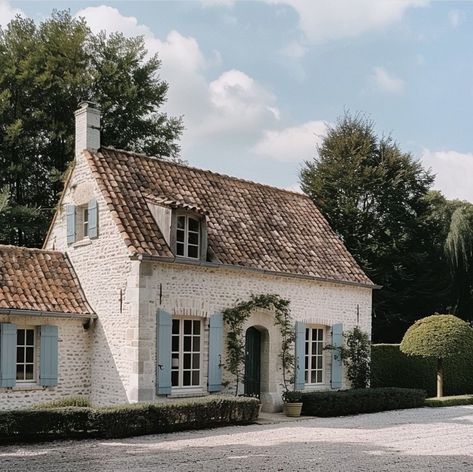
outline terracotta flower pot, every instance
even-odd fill
[[[286,403],[284,404],[286,416],[291,417],[297,417],[301,416],[301,412],[303,404],[302,402],[296,402],[292,403]]]

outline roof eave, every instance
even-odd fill
[[[32,310],[12,308],[0,308],[0,314],[4,315],[21,316],[51,317],[58,318],[80,319],[85,320],[92,319],[96,319],[97,315],[94,313],[73,313],[57,312],[42,310]]]
[[[147,254],[135,254],[130,258],[146,261],[151,261],[169,263],[173,263],[181,265],[188,265],[200,267],[215,268],[219,268],[238,271],[253,272],[268,275],[308,280],[345,285],[371,289],[381,289],[382,286],[371,283],[367,283],[334,279],[316,276],[275,271],[250,267],[241,266],[203,261],[196,261],[172,257],[155,256]]]

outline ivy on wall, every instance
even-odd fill
[[[279,327],[282,339],[279,357],[281,359],[283,374],[283,386],[285,391],[289,391],[289,386],[294,383],[294,372],[295,360],[293,347],[295,339],[295,331],[292,317],[289,306],[291,302],[275,294],[261,294],[259,295],[251,295],[250,300],[238,302],[235,306],[223,310],[223,317],[227,330],[227,353],[226,366],[230,373],[235,377],[236,389],[236,396],[238,393],[238,388],[241,381],[244,381],[245,359],[245,338],[243,330],[244,323],[250,316],[253,310],[258,309],[267,309],[274,312],[274,324]]]

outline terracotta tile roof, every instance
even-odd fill
[[[86,301],[76,276],[66,256],[61,252],[0,245],[0,309],[29,310],[90,316],[93,312]]]
[[[101,148],[97,153],[86,152],[87,157],[122,236],[131,253],[165,257],[174,257],[152,215],[147,203],[152,195],[161,200],[164,196],[175,205],[180,201],[180,206],[201,209],[207,214],[209,248],[220,263],[276,272],[372,285],[372,283],[360,268],[310,199],[304,195],[146,156],[110,148]]]

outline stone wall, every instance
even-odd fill
[[[132,380],[133,370],[137,368],[138,348],[138,315],[133,310],[138,304],[133,302],[135,295],[133,287],[138,287],[138,273],[133,271],[133,264],[101,192],[87,162],[83,156],[79,156],[66,189],[46,245],[47,249],[54,249],[66,252],[69,257],[90,305],[98,316],[94,330],[91,357],[91,399],[93,404],[100,405],[123,403],[134,400]],[[98,204],[98,238],[94,239],[85,238],[68,246],[66,238],[66,215],[65,208],[67,204],[83,205],[94,197]]]
[[[45,388],[40,386],[37,381],[26,384],[19,383],[11,389],[0,388],[0,410],[26,408],[36,404],[50,401],[73,395],[80,395],[89,397],[91,381],[90,360],[91,328],[87,330],[83,328],[83,320],[77,319],[62,319],[50,317],[24,316],[13,315],[15,316],[0,315],[0,322],[8,322],[16,324],[18,328],[35,327],[46,324],[58,326],[58,354],[59,358],[58,369],[58,386]],[[39,336],[37,336],[36,346],[37,362],[39,355]]]
[[[189,265],[142,262],[140,304],[140,326],[149,336],[140,338],[140,356],[144,354],[140,385],[147,392],[155,392],[155,363],[151,361],[156,357],[155,321],[158,308],[162,308],[175,316],[207,318],[234,304],[239,300],[246,300],[251,294],[274,293],[290,300],[292,313],[295,319],[311,325],[325,327],[325,340],[330,343],[330,327],[336,323],[343,323],[344,330],[349,330],[359,324],[361,329],[371,334],[371,289],[355,286],[260,274],[256,272],[218,268],[197,267]],[[263,333],[263,352],[262,389],[269,403],[277,404],[280,400],[282,378],[280,361],[278,357],[280,342],[279,328],[274,326],[272,314],[266,311],[260,311],[253,314],[246,324],[245,329],[255,324]],[[330,351],[324,352],[325,372],[324,384],[315,388],[330,389]],[[204,345],[203,392],[207,381],[208,346]],[[229,384],[229,389],[234,388],[234,382],[226,373],[225,379]]]

